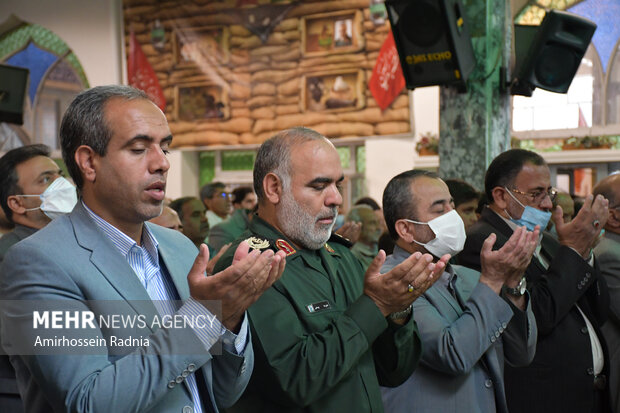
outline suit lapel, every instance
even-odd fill
[[[530,264],[526,269],[526,275],[528,279],[536,280],[543,274],[548,270],[544,266],[536,256],[532,256]]]
[[[481,214],[481,220],[485,221],[498,231],[505,238],[502,242],[502,246],[506,241],[512,235],[513,231],[507,223],[496,213],[489,207],[485,207]],[[499,242],[499,236],[498,239]],[[496,245],[497,248],[497,242]]]
[[[160,265],[163,262],[173,282],[179,297],[182,301],[186,301],[189,297],[189,288],[187,280],[187,273],[182,269],[186,268],[187,264],[182,262],[179,255],[174,253],[175,246],[168,241],[168,238],[161,234],[157,226],[146,223],[145,225],[147,225],[154,235],[158,242],[158,248],[160,259]]]
[[[553,258],[558,252],[560,246],[559,242],[546,232],[544,232],[541,243],[541,254],[545,256],[545,257],[550,263]]]
[[[120,297],[124,300],[139,314],[145,315],[151,321],[158,313],[147,292],[135,273],[124,258],[106,235],[100,231],[80,202],[70,216],[78,244],[83,248],[91,252],[90,261],[100,273],[102,282],[105,280],[116,290]]]
[[[456,314],[455,320],[457,318],[464,312],[464,307],[460,301],[459,297],[457,296],[458,292],[454,290],[455,296],[451,292],[451,287],[449,285],[444,287],[441,283],[443,283],[443,280],[438,280],[434,285],[425,292],[425,294],[429,300],[434,305],[439,308],[444,307],[444,305],[439,302],[446,302],[452,307]],[[460,280],[457,274],[457,282]]]
[[[455,284],[455,291],[461,301],[463,305],[468,300],[471,295],[473,290],[479,282],[479,274],[477,271],[469,269],[465,267],[457,265],[452,266],[454,272],[457,274]]]
[[[457,300],[457,298],[451,295],[447,288],[441,288],[433,286],[434,287],[429,288],[425,293],[429,298],[433,302],[438,302],[442,301],[448,303],[453,309],[457,315],[457,317],[463,313],[463,309]]]

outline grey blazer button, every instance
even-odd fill
[[[485,387],[490,388],[493,386],[493,383],[491,379],[489,379],[485,380],[485,384],[484,382]]]
[[[505,329],[507,327],[507,323],[503,322],[502,324],[502,328]]]
[[[182,413],[193,413],[194,410],[193,409],[191,406],[184,406],[182,410]]]
[[[500,332],[498,331],[495,332],[495,337],[498,338],[500,337]]]
[[[190,374],[190,373],[187,369],[185,370],[181,373],[181,375],[184,379],[185,378],[189,376]]]
[[[496,340],[496,337],[495,336],[491,336],[491,339],[490,339],[493,344]]]
[[[196,365],[192,363],[190,363],[187,367],[187,369],[190,373],[195,371],[196,369]]]
[[[180,384],[181,383],[183,382],[184,378],[181,376],[177,376],[176,380],[175,378],[176,383]]]
[[[167,387],[171,389],[175,387],[176,385],[176,381],[172,380],[174,381],[170,381],[167,386]]]

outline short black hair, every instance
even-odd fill
[[[456,207],[462,204],[470,201],[479,199],[479,192],[471,185],[464,181],[460,179],[448,179],[444,181],[447,185]]]
[[[574,203],[574,211],[573,218],[575,217],[583,206],[585,202],[585,198],[574,194],[571,194],[571,198],[573,199]]]
[[[545,160],[538,154],[529,150],[519,149],[510,149],[497,156],[491,163],[485,175],[485,191],[489,204],[494,204],[492,192],[495,187],[507,187],[512,185],[518,174],[522,169],[525,164],[532,164],[538,166],[546,165]]]
[[[402,173],[392,178],[388,183],[383,193],[383,212],[388,230],[393,240],[398,240],[398,235],[395,229],[395,225],[396,221],[403,218],[416,220],[415,196],[411,192],[410,187],[412,182],[419,177],[426,177],[440,179],[436,173],[425,170],[418,170],[414,169]]]
[[[488,200],[487,196],[485,192],[484,192],[482,193],[481,193],[478,199],[478,202],[477,207],[475,212],[478,214],[481,214],[483,210],[488,204]]]
[[[200,193],[200,198],[201,200],[214,198],[213,197],[218,189],[225,189],[225,184],[221,182],[213,182],[206,184],[201,188]]]
[[[253,188],[248,186],[241,186],[243,187],[238,187],[233,190],[232,193],[232,203],[234,204],[238,204],[244,200],[247,195],[247,194],[255,192]]]
[[[75,153],[80,145],[87,145],[96,153],[102,157],[106,155],[108,144],[113,134],[112,125],[109,125],[105,116],[105,106],[113,97],[129,101],[139,99],[149,100],[148,96],[141,90],[125,85],[109,85],[95,87],[79,93],[70,104],[63,117],[60,128],[60,140],[62,151],[62,155],[68,171],[78,189],[82,189],[83,181],[81,171],[75,160]]]
[[[385,231],[387,232],[383,232],[378,241],[378,249],[381,249],[385,251],[386,255],[391,255],[393,252],[393,248],[394,250],[395,243],[391,236],[389,232]]]
[[[371,207],[374,211],[382,209],[379,205],[373,198],[369,197],[362,197],[356,201],[354,205],[367,205]]]
[[[181,221],[183,220],[183,206],[187,203],[194,200],[199,200],[195,197],[191,196],[188,196],[184,197],[178,198],[172,201],[169,205],[169,207],[176,211]]]
[[[35,144],[20,147],[8,151],[5,155],[0,158],[0,204],[8,220],[13,224],[12,211],[8,206],[7,200],[9,196],[22,194],[22,189],[18,184],[19,178],[16,169],[18,165],[38,156],[50,157],[50,148],[42,144]]]

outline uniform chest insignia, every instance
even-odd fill
[[[282,239],[278,239],[276,242],[276,247],[280,250],[284,251],[286,254],[287,257],[296,253],[296,250],[286,241]]]
[[[325,246],[326,250],[330,253],[335,253],[335,250],[330,246],[326,242]]]
[[[312,313],[319,312],[325,310],[327,310],[331,308],[330,304],[327,300],[316,303],[310,304],[306,306],[308,312]]]
[[[253,250],[260,250],[268,248],[270,245],[268,240],[259,238],[257,237],[250,237],[245,240]]]

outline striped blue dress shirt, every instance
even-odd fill
[[[148,293],[160,315],[166,315],[170,316],[175,314],[189,318],[207,317],[208,320],[214,319],[213,323],[199,327],[194,324],[193,329],[208,351],[221,337],[225,350],[242,354],[246,346],[247,326],[247,321],[245,316],[238,335],[235,335],[224,327],[204,306],[190,297],[179,309],[176,304],[179,296],[165,267],[160,267],[159,262],[158,243],[151,231],[144,224],[142,236],[142,246],[138,245],[135,241],[100,217],[83,204],[86,210],[101,231],[105,233],[127,261]],[[202,413],[202,405],[195,376],[192,372],[185,380],[194,401],[194,413]]]

